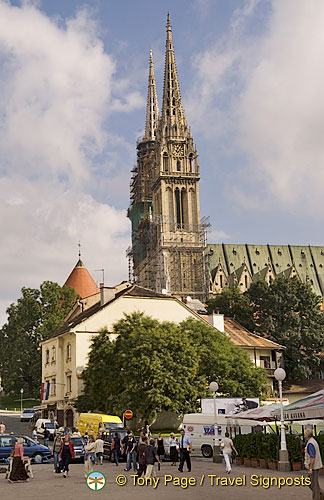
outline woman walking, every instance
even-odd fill
[[[223,449],[223,454],[225,461],[226,467],[226,471],[229,475],[231,471],[231,466],[230,462],[232,451],[233,449],[237,455],[237,452],[234,446],[233,442],[230,438],[228,432],[225,433],[225,437],[223,440],[221,445]]]
[[[115,465],[118,466],[119,464],[119,459],[120,455],[121,447],[120,437],[119,437],[118,433],[115,433],[112,443],[111,447],[113,454],[113,463],[117,464]]]
[[[65,478],[69,476],[69,465],[71,460],[75,458],[74,449],[73,443],[70,440],[70,436],[67,434],[64,439],[61,446],[60,457],[63,463],[63,477]]]
[[[161,432],[158,433],[157,442],[157,454],[159,458],[158,469],[159,471],[160,469],[160,463],[161,461],[161,464],[164,459],[165,455],[164,440],[161,434]]]
[[[58,434],[55,438],[53,446],[54,466],[54,471],[55,473],[59,473],[61,472],[60,465],[60,453],[62,445],[62,438],[60,434]]]
[[[171,466],[176,466],[176,462],[178,461],[178,446],[179,448],[178,440],[173,432],[172,432],[169,439],[170,453]]]
[[[93,466],[95,465],[96,461],[96,444],[93,436],[91,435],[90,434],[89,439],[87,445],[85,445],[85,478],[87,478],[88,474],[92,472],[93,470]]]
[[[25,468],[23,456],[23,438],[18,438],[17,443],[15,444],[11,470],[10,475],[8,480],[9,482],[24,481],[28,481],[28,475]]]

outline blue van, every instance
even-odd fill
[[[0,460],[6,459],[8,458],[19,437],[23,439],[23,445],[24,455],[33,459],[38,462],[40,462],[45,458],[49,458],[52,453],[48,447],[38,444],[32,439],[26,436],[17,434],[4,434],[0,436]]]

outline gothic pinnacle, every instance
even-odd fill
[[[152,50],[150,50],[149,65],[148,91],[147,98],[146,121],[145,126],[145,140],[155,140],[156,134],[156,130],[159,117],[159,109],[156,88]]]

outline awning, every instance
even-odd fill
[[[321,390],[311,395],[306,397],[305,397],[291,404],[284,407],[284,420],[287,421],[303,420],[312,419],[320,419],[324,418],[324,390]],[[272,410],[272,414],[275,418],[280,419],[280,408]]]
[[[242,412],[236,415],[227,415],[227,418],[245,419],[263,422],[269,422],[274,421],[279,419],[271,413],[278,411],[280,416],[280,404],[275,403],[273,404],[267,405],[253,409]]]

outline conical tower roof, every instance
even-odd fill
[[[78,262],[72,271],[63,286],[68,286],[74,289],[77,294],[82,298],[84,298],[100,292],[95,282],[91,276],[89,272],[82,262],[81,258],[79,258]]]
[[[148,90],[147,99],[146,119],[145,128],[145,133],[144,140],[155,140],[156,134],[157,125],[159,118],[159,108],[156,87],[152,50],[150,51],[149,68]]]

